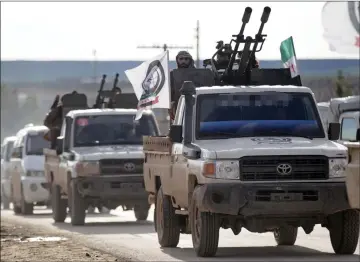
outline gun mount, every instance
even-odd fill
[[[113,88],[110,90],[103,90],[105,83],[106,75],[103,75],[103,76],[96,100],[95,104],[94,104],[93,108],[121,108],[130,109],[137,108],[137,105],[138,101],[136,95],[132,93],[123,93],[121,89],[117,86],[118,82],[119,75],[118,72],[115,76],[113,84]]]
[[[210,66],[215,76],[215,81],[217,85],[296,85],[298,86],[302,84],[296,79],[291,78],[291,74],[289,68],[267,69],[262,69],[258,68],[258,64],[256,58],[255,53],[260,52],[266,39],[267,35],[263,33],[263,29],[269,18],[271,11],[271,7],[265,7],[261,19],[261,23],[258,31],[254,38],[253,37],[244,35],[245,28],[249,21],[251,16],[252,10],[250,7],[246,7],[243,15],[241,28],[239,33],[232,36],[235,39],[231,39],[230,43],[226,44],[222,41],[217,42],[216,51],[211,59],[204,60],[204,67]],[[244,46],[240,51],[240,45]]]

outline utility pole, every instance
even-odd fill
[[[199,20],[197,20],[196,35],[195,34],[196,42],[196,51],[197,55],[196,66],[198,68],[200,67],[200,63],[199,50],[199,45],[200,33],[200,29]]]
[[[93,72],[94,84],[96,84],[96,80],[97,70],[96,65],[97,67],[97,53],[96,49],[93,49],[92,53],[93,55]]]

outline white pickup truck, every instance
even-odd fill
[[[144,188],[143,175],[143,162],[142,135],[159,135],[159,130],[155,117],[152,112],[146,112],[138,122],[134,121],[137,109],[86,109],[82,110],[73,110],[67,113],[62,125],[61,135],[57,139],[57,150],[44,149],[46,159],[45,164],[46,176],[51,189],[53,216],[55,222],[64,222],[67,213],[65,208],[69,207],[72,225],[81,225],[85,224],[86,209],[90,206],[101,206],[112,210],[121,205],[125,211],[134,209],[135,217],[139,220],[146,220],[150,206],[147,200],[147,194]]]
[[[11,137],[6,137],[3,141],[1,155],[2,153],[1,166],[1,200],[4,209],[9,209],[11,200],[11,164],[10,159],[11,161],[11,155],[14,143],[18,137],[14,136],[9,136]]]
[[[239,234],[243,227],[250,231],[259,233],[272,232],[278,245],[293,245],[296,241],[298,228],[302,227],[307,234],[311,233],[317,223],[329,229],[333,250],[338,254],[353,254],[358,244],[359,230],[359,213],[350,207],[347,199],[344,172],[348,159],[347,148],[337,142],[339,134],[339,123],[330,123],[328,133],[324,130],[313,93],[310,88],[293,86],[216,86],[195,88],[192,82],[184,82],[174,121],[170,129],[169,137],[144,137],[145,162],[144,167],[145,186],[150,195],[149,202],[155,204],[155,227],[161,247],[174,247],[178,245],[180,233],[191,233],[195,251],[198,256],[215,256],[218,246],[220,228],[231,228],[234,234]]]

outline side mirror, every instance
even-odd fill
[[[358,128],[356,134],[356,141],[360,141],[360,128]]]
[[[182,126],[180,125],[171,125],[170,128],[170,132],[169,136],[171,141],[174,143],[181,143],[182,141]]]
[[[335,141],[339,139],[340,131],[340,123],[329,123],[328,133],[328,137],[330,141],[331,140]]]
[[[62,137],[58,137],[56,141],[56,149],[57,155],[59,155],[63,153],[63,139]]]
[[[18,148],[18,152],[17,157],[21,159],[23,158],[23,146],[21,146]]]

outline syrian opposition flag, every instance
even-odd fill
[[[142,64],[135,68],[125,71],[125,73],[133,87],[136,95],[139,101],[137,106],[138,112],[135,120],[140,119],[144,110],[155,108],[170,108],[170,89],[169,84],[168,53],[168,49],[159,55],[149,60],[142,63]]]
[[[282,61],[285,68],[290,68],[291,73],[291,77],[294,78],[297,76],[299,76],[299,72],[297,66],[297,62],[296,58],[294,45],[292,36],[291,38],[290,36],[289,38],[281,42],[280,48],[281,58]]]

